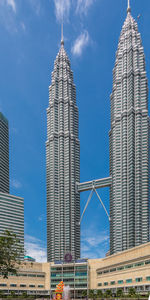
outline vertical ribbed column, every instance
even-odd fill
[[[76,193],[76,182],[80,182],[80,152],[78,134],[78,110],[76,104],[76,95],[75,86],[73,82],[73,74],[70,68],[70,63],[62,43],[54,64],[54,70],[52,73],[52,82],[49,91],[49,98],[50,106],[47,111],[47,149],[46,153],[47,167],[47,237],[48,261],[64,259],[65,254],[70,253],[74,259],[79,258],[80,256],[80,228],[79,224],[80,216],[80,198],[78,193]]]
[[[120,251],[136,246],[149,240],[149,198],[148,193],[149,189],[148,184],[148,168],[149,164],[148,155],[148,96],[147,79],[145,69],[145,61],[143,48],[141,42],[140,34],[138,32],[137,24],[130,14],[130,10],[128,10],[128,14],[122,29],[117,52],[115,66],[113,72],[113,88],[111,96],[111,120],[110,143],[110,174],[112,177],[112,186],[110,192],[110,215],[111,219],[110,228],[110,248],[111,254]]]

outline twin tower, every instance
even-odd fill
[[[147,78],[145,70],[145,59],[141,39],[136,22],[131,15],[131,11],[130,6],[128,6],[126,19],[121,32],[116,58],[115,66],[113,70],[113,87],[111,97],[111,129],[109,134],[110,140],[110,175],[112,179],[110,190],[110,254],[125,250],[149,241],[149,128],[148,105],[148,89]],[[47,110],[47,131],[46,154],[47,184],[47,249],[48,261],[64,260],[69,257],[70,260],[74,260],[80,257],[80,196],[76,188],[76,183],[80,181],[80,150],[78,116],[78,109],[76,103],[76,89],[73,80],[73,73],[70,67],[70,62],[64,48],[64,41],[62,40],[60,49],[55,61],[52,76],[51,84],[49,88],[49,106]]]

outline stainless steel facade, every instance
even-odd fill
[[[7,120],[1,112],[0,113],[0,192],[7,193],[9,193],[9,131],[8,122]]]
[[[49,106],[47,110],[47,131],[46,154],[47,189],[47,253],[48,261],[60,260],[64,259],[65,254],[70,253],[73,259],[80,258],[80,196],[76,189],[76,182],[80,182],[80,145],[78,135],[78,109],[76,103],[76,89],[73,80],[73,73],[70,67],[70,62],[64,48],[64,43],[62,39],[60,50],[56,58],[52,75],[51,84],[49,88]]]
[[[149,168],[149,161],[148,154],[149,150],[148,131],[148,90],[147,77],[145,69],[145,58],[140,35],[137,24],[131,15],[131,9],[128,7],[126,19],[121,32],[116,58],[115,66],[113,72],[113,88],[111,96],[111,119],[110,142],[110,175],[112,178],[112,183],[110,191],[110,215],[111,219],[110,226],[110,250],[111,254],[145,243],[149,241],[149,180],[148,176]]]
[[[20,243],[23,249],[24,249],[24,200],[23,198],[8,194],[0,192],[0,236],[3,235],[4,231],[7,230],[11,231],[16,234],[17,237],[20,241]],[[22,253],[22,258],[24,258],[24,256]]]

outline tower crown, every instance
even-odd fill
[[[131,0],[128,0],[128,2],[127,13],[131,12],[130,1]]]

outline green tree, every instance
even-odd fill
[[[4,292],[2,291],[0,291],[0,298],[3,298],[4,296]]]
[[[129,288],[129,289],[128,293],[129,297],[136,297],[136,292],[135,288],[131,288],[133,287]]]
[[[9,299],[17,298],[16,297],[15,291],[11,291],[9,295],[6,297]]]
[[[106,298],[111,298],[112,297],[112,293],[111,290],[107,289],[109,290],[106,290],[104,294]]]
[[[27,292],[23,292],[21,296],[23,298],[28,298]]]
[[[87,298],[94,299],[95,299],[95,295],[94,290],[89,290],[89,297]]]
[[[97,290],[97,297],[98,299],[103,297],[103,292],[101,290]]]
[[[117,289],[117,291],[116,296],[121,298],[122,297],[124,296],[124,293],[122,289],[121,288]]]
[[[16,275],[20,262],[20,258],[22,254],[23,256],[23,250],[21,245],[19,239],[17,239],[16,234],[12,233],[7,230],[4,232],[3,236],[0,236],[0,272],[3,278],[8,278],[9,273]]]
[[[82,297],[85,297],[83,298],[87,297],[87,290],[83,290],[82,293]]]

